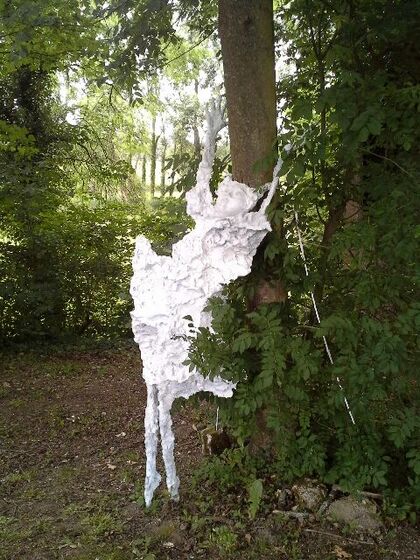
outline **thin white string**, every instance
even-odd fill
[[[306,276],[309,277],[309,272],[308,268],[303,244],[302,237],[299,225],[299,219],[296,210],[294,210],[296,229],[298,237],[300,252],[304,266]],[[339,376],[336,376],[336,380],[339,387],[343,394],[343,399],[348,413],[352,422],[355,426],[355,421],[349,403],[345,394],[344,393],[344,389]],[[315,298],[313,291],[311,291],[310,294],[312,302],[318,324],[321,322],[317,304]],[[334,365],[334,361],[326,338],[325,336],[322,337],[325,349],[331,365]]]

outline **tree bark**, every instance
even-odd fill
[[[198,158],[200,158],[201,152],[201,145],[199,131],[197,124],[196,122],[193,127],[194,143],[194,150],[197,157]],[[194,82],[194,90],[197,97],[198,99],[199,87],[199,83],[197,79],[195,79]]]
[[[223,62],[233,179],[253,187],[257,187],[272,180],[274,161],[273,154],[276,150],[276,111],[273,6],[272,0],[219,0],[219,31]],[[270,281],[268,276],[256,279],[255,296],[250,304],[252,308],[265,303],[284,303],[287,298],[287,291],[280,280]],[[272,434],[267,427],[265,406],[256,411],[256,429],[250,441],[249,450],[253,454],[269,450],[272,442]]]
[[[167,139],[165,137],[165,130],[163,127],[162,131],[161,150],[161,183],[160,187],[161,191],[161,196],[165,196],[166,186],[166,172],[165,168],[166,160],[167,145],[168,145]]]
[[[156,135],[156,117],[153,115],[152,126],[151,152],[151,158],[150,181],[150,190],[152,200],[155,196],[156,176],[157,149],[157,147],[159,136]]]
[[[201,145],[198,127],[196,126],[193,127],[194,141],[194,147],[195,155],[199,158],[201,154]]]
[[[273,154],[275,150],[276,128],[276,101],[273,14],[273,0],[219,0],[219,25],[225,84],[233,178],[238,181],[256,187],[271,181],[274,162]],[[260,278],[256,290],[253,306],[265,303],[284,302],[287,298],[287,291],[280,281],[271,282],[266,278]],[[278,234],[282,236],[282,228],[278,225]]]
[[[226,94],[231,156],[232,156],[232,174],[234,179],[255,187],[270,181],[272,177],[273,161],[272,155],[276,137],[276,111],[273,12],[273,0],[219,0],[219,33],[221,44]]]
[[[147,157],[144,153],[142,160],[142,185],[144,189],[146,186],[147,165]]]
[[[171,179],[170,184],[170,192],[171,196],[173,194],[175,179],[176,174],[176,170],[174,166],[175,158],[177,151],[177,146],[176,139],[174,139],[173,152],[172,163],[170,179]]]

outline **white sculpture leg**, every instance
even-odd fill
[[[156,385],[148,385],[147,390],[147,404],[145,414],[145,440],[146,462],[146,472],[144,496],[146,507],[150,506],[154,492],[160,483],[161,479],[156,467],[156,461],[158,441],[159,423],[158,400],[158,391]]]
[[[166,482],[168,490],[172,499],[177,501],[179,498],[179,486],[180,482],[176,473],[176,469],[174,457],[174,450],[175,438],[172,429],[172,421],[170,413],[172,404],[174,399],[171,394],[162,394],[161,389],[158,396],[159,404],[159,419],[162,453],[165,466],[166,476]]]

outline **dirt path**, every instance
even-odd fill
[[[246,492],[241,488],[213,499],[211,481],[193,485],[193,473],[202,460],[200,441],[191,424],[209,421],[209,406],[186,403],[176,407],[174,415],[177,441],[177,460],[182,480],[183,496],[178,506],[169,502],[163,489],[147,512],[142,505],[144,469],[143,440],[143,414],[145,402],[145,387],[139,377],[140,363],[138,352],[131,347],[117,350],[3,355],[0,376],[0,472],[1,488],[0,511],[0,560],[47,560],[58,559],[99,560],[227,558],[274,558],[282,560],[351,558],[358,559],[420,559],[420,541],[411,527],[402,526],[391,530],[379,540],[367,540],[350,534],[341,535],[335,527],[318,526],[310,531],[294,522],[276,521],[264,512],[251,523],[246,512]]]

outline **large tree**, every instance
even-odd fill
[[[257,187],[271,180],[274,163],[273,153],[276,145],[276,95],[273,8],[273,0],[219,0],[218,26],[223,64],[233,178],[250,186]],[[259,272],[250,276],[255,285],[249,298],[251,308],[263,303],[284,302],[285,292],[281,279],[272,277],[271,272],[264,264],[261,249],[255,261]],[[252,439],[252,448],[257,451],[270,445],[270,438],[267,431],[265,405],[256,410],[256,421],[258,428]],[[281,234],[281,227],[277,234]]]
[[[219,12],[218,27],[221,44],[226,95],[233,179],[257,187],[270,180],[272,175],[272,160],[271,155],[276,137],[276,107],[273,14],[273,0],[219,0]]]

